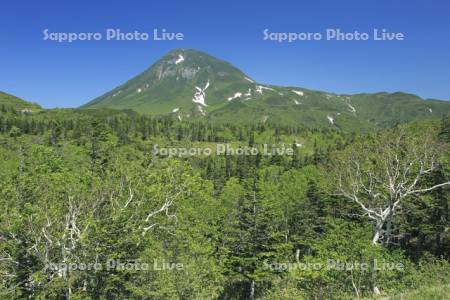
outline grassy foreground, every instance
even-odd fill
[[[414,290],[408,293],[405,293],[389,297],[382,297],[376,299],[389,300],[425,300],[423,299],[432,300],[443,300],[450,299],[450,283],[445,285],[436,285],[425,287],[420,289]]]

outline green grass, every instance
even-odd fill
[[[393,296],[374,298],[380,300],[446,300],[450,299],[450,283],[445,285],[438,285],[430,286],[411,291],[411,292],[399,294]]]

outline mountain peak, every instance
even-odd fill
[[[240,75],[245,76],[242,72],[228,62],[212,56],[205,52],[193,49],[187,49],[182,48],[178,49],[174,49],[170,51],[155,63],[150,69],[159,67],[166,68],[167,75],[174,75],[175,68],[187,71],[188,74],[196,73],[202,69],[210,70],[212,72],[216,71],[218,73],[223,72],[236,73],[240,73]]]
[[[199,113],[204,115],[206,106],[224,103],[238,90],[247,91],[254,81],[230,63],[214,57],[204,52],[192,49],[175,49],[170,51],[145,71],[122,85],[88,103],[85,107],[101,107],[124,108],[134,107],[141,111],[148,111],[148,107],[152,106],[151,113],[168,113],[179,107],[189,110],[194,114]]]

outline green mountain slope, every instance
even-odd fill
[[[11,107],[16,108],[14,109],[29,111],[40,110],[41,108],[39,105],[34,103],[28,102],[24,100],[9,94],[0,91],[0,106]]]
[[[199,117],[218,122],[274,122],[286,124],[301,124],[312,127],[334,127],[344,129],[367,129],[379,127],[388,127],[400,122],[438,117],[450,111],[450,102],[435,100],[425,100],[415,95],[397,92],[387,93],[340,95],[294,87],[285,87],[261,84],[257,83],[241,71],[230,64],[199,51],[187,49],[178,49],[170,52],[159,60],[144,72],[120,86],[86,104],[82,108],[100,108],[131,109],[141,113],[156,114],[172,114],[180,120]]]
[[[166,55],[147,70],[124,84],[97,98],[84,106],[93,108],[106,107],[119,109],[130,108],[140,112],[159,114],[169,113],[177,109],[181,111],[201,114],[211,107],[224,103],[224,99],[234,90],[248,89],[252,85],[243,73],[228,63],[214,58],[205,53],[192,50],[175,50]]]

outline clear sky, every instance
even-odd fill
[[[332,0],[290,1],[235,1],[194,1],[178,0],[164,1],[136,0],[120,1],[95,1],[91,0],[55,1],[2,1],[0,19],[0,90],[13,94],[46,107],[76,107],[89,101],[140,73],[168,51],[175,48],[192,48],[202,50],[230,62],[260,83],[296,86],[339,93],[390,91],[406,91],[427,98],[450,99],[450,1],[444,0],[372,0],[336,1]],[[263,30],[268,28],[270,32],[323,32],[328,28],[339,28],[345,32],[372,32],[373,28],[385,29],[391,32],[402,32],[406,36],[404,41],[298,41],[290,43],[264,40]],[[64,43],[43,40],[45,28],[52,32],[104,32],[108,28],[117,28],[125,32],[136,31],[152,33],[155,28],[184,34],[184,41],[83,41]]]

